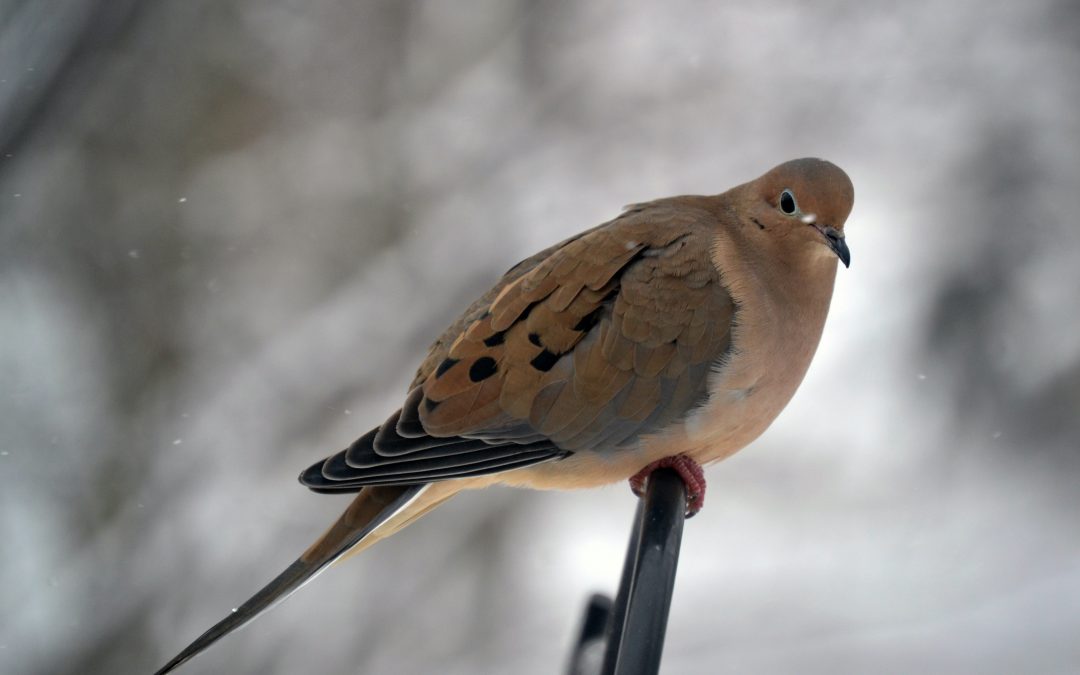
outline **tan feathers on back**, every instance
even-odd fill
[[[728,328],[735,308],[709,258],[714,214],[696,206],[692,198],[674,199],[638,206],[614,220],[545,252],[514,268],[497,288],[473,307],[473,318],[456,326],[456,336],[447,335],[435,345],[418,378],[424,389],[419,418],[429,435],[500,439],[547,437],[566,450],[618,444],[685,411],[696,397],[704,396],[704,382],[710,363],[720,358],[729,344]]]

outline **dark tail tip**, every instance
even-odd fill
[[[307,563],[297,560],[252,597],[204,633],[158,671],[154,675],[165,675],[203,651],[226,635],[240,628],[297,590],[318,573],[324,566]]]

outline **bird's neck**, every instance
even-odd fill
[[[744,246],[734,237],[718,236],[713,258],[728,264],[723,277],[737,306],[735,348],[751,344],[764,348],[765,353],[786,354],[786,369],[790,372],[800,372],[796,385],[810,362],[820,339],[831,300],[836,272],[836,258],[795,256],[790,259],[765,259],[752,247]]]
[[[837,260],[825,257],[814,257],[809,260],[803,259],[790,263],[798,266],[797,273],[769,275],[764,291],[777,301],[777,306],[789,308],[790,316],[777,317],[778,324],[784,327],[786,333],[798,338],[800,346],[806,351],[805,356],[807,364],[815,351],[822,332],[831,302],[837,268]]]

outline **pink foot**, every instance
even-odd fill
[[[692,517],[703,507],[706,488],[706,482],[702,468],[696,461],[685,455],[675,455],[658,460],[648,465],[629,479],[631,490],[639,497],[643,496],[647,480],[653,471],[662,468],[670,468],[675,470],[683,480],[687,491],[687,499],[686,518]]]

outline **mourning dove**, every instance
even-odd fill
[[[435,341],[413,379],[402,407],[343,451],[318,462],[302,473],[299,481],[318,493],[359,493],[335,524],[275,580],[195,641],[157,673],[167,673],[299,588],[331,563],[397,531],[458,492],[498,483],[542,489],[586,488],[629,479],[637,491],[650,471],[659,466],[675,467],[688,485],[690,512],[700,508],[705,490],[700,466],[725,458],[760,436],[790,400],[804,376],[821,336],[833,289],[837,258],[847,266],[851,260],[842,229],[853,204],[853,187],[845,172],[825,160],[806,158],[782,164],[756,179],[716,196],[680,196],[633,205],[616,218],[544,250],[515,265]]]

